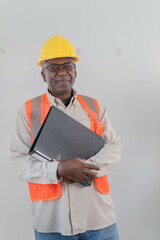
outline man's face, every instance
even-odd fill
[[[43,77],[44,82],[47,82],[48,87],[49,91],[52,95],[57,97],[61,95],[71,94],[72,87],[75,81],[76,75],[77,77],[76,66],[72,66],[74,67],[70,70],[63,69],[63,67],[60,67],[60,70],[55,72],[51,72],[48,68],[41,71],[41,73]],[[74,60],[71,58],[57,58],[55,59],[51,59],[43,62],[42,65],[42,69],[55,64],[74,63]]]

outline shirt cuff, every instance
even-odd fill
[[[55,184],[59,183],[57,182],[60,181],[57,177],[57,169],[59,162],[47,162],[47,177],[49,181],[49,183]]]

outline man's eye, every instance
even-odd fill
[[[72,69],[72,65],[68,64],[67,64],[62,67],[67,70],[68,70]]]
[[[51,71],[55,71],[59,70],[59,67],[57,66],[50,66],[49,69]]]

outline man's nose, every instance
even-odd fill
[[[62,66],[60,66],[60,70],[58,71],[58,75],[66,75],[67,74],[65,70],[64,70]]]

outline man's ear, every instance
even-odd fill
[[[43,78],[43,81],[46,82],[47,82],[46,79],[44,70],[41,70],[41,74]]]

